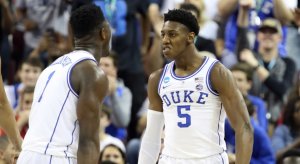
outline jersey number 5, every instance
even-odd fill
[[[181,128],[186,128],[190,126],[191,124],[191,118],[189,114],[185,113],[182,112],[189,111],[190,111],[190,105],[184,105],[182,106],[177,106],[177,113],[179,118],[182,118],[186,120],[184,121],[178,122],[177,125]]]

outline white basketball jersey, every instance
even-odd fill
[[[210,72],[217,60],[211,58],[205,57],[203,63],[195,72],[188,76],[182,77],[176,76],[174,72],[174,61],[166,65],[159,83],[158,91],[160,96],[163,101],[163,111],[165,122],[165,137],[164,148],[162,153],[170,157],[187,159],[194,158],[203,158],[222,153],[226,150],[226,145],[224,139],[224,122],[226,115],[217,92],[212,89],[210,82]]]
[[[39,77],[34,92],[34,97],[29,119],[29,128],[23,142],[22,150],[27,150],[55,156],[61,156],[77,158],[77,155],[79,131],[76,109],[78,98],[77,93],[72,89],[70,76],[75,65],[85,60],[89,60],[96,61],[92,54],[85,51],[74,51],[59,58],[44,70]]]

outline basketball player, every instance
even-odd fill
[[[19,152],[21,151],[21,137],[19,131],[17,127],[15,118],[14,117],[13,111],[8,100],[4,90],[4,86],[1,71],[1,58],[0,61],[0,127],[3,128],[7,135],[9,139],[12,143],[14,147],[15,150]]]
[[[194,43],[194,38],[198,34],[199,28],[196,18],[188,11],[174,9],[164,15],[164,23],[161,33],[163,54],[167,58],[173,61],[166,65],[163,70],[156,71],[149,76],[148,89],[148,94],[150,103],[147,115],[147,126],[142,140],[139,158],[139,164],[155,164],[157,160],[159,164],[205,164],[228,163],[224,138],[224,120],[227,115],[235,131],[236,143],[236,164],[245,164],[249,163],[252,151],[253,139],[253,131],[249,120],[249,116],[242,96],[238,89],[230,72],[221,64],[217,60],[203,56],[197,52]],[[164,147],[158,160],[160,146],[160,137],[163,126],[165,126],[165,132]]]
[[[108,81],[103,72],[98,68],[97,63],[102,55],[107,55],[109,52],[109,44],[111,33],[109,25],[105,19],[101,10],[93,4],[89,4],[81,7],[73,12],[70,19],[71,28],[74,36],[75,50],[59,58],[42,72],[38,80],[35,88],[33,101],[29,121],[29,129],[22,144],[22,151],[18,160],[19,164],[23,164],[60,163],[58,164],[70,163],[89,164],[98,162],[99,156],[99,110],[103,99],[106,95],[108,88]]]

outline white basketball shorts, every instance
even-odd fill
[[[30,151],[22,151],[19,156],[18,161],[17,159],[17,164],[77,164],[77,159],[73,158],[63,157],[52,156]]]
[[[227,152],[224,152],[219,154],[205,158],[193,159],[187,159],[175,158],[164,155],[160,155],[159,159],[158,164],[229,164],[228,157],[226,153]]]

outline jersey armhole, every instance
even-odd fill
[[[67,75],[67,80],[68,86],[71,92],[78,98],[79,98],[78,92],[77,94],[76,92],[73,88],[71,82],[71,75],[74,67],[78,64],[82,62],[87,60],[91,60],[95,62],[97,64],[96,60],[89,58],[84,58],[80,59],[73,64],[69,69]]]
[[[159,81],[158,90],[157,89],[158,93],[159,94],[160,94],[160,90],[162,82],[166,73],[168,66],[168,64],[166,64],[163,70],[163,72],[161,76]]]
[[[213,62],[210,66],[207,73],[206,82],[207,87],[210,92],[216,96],[219,96],[219,94],[213,87],[210,79],[211,75],[212,68],[213,68],[215,64],[219,62],[219,60],[218,62],[217,60]]]

